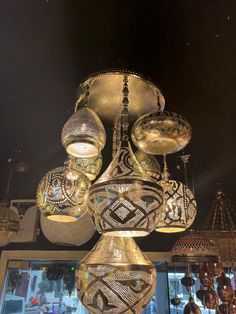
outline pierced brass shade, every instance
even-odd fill
[[[92,181],[96,178],[100,171],[102,166],[102,162],[103,158],[101,153],[97,156],[96,156],[88,158],[78,158],[71,156],[68,159],[68,168],[66,171],[66,175],[68,179],[76,177],[76,175],[78,171],[83,173],[88,177],[90,181]]]
[[[87,210],[86,202],[89,188],[91,184],[89,180],[82,172],[77,172],[78,176],[75,180],[71,180],[67,179],[64,175],[65,167],[58,167],[48,172],[43,178],[38,186],[36,202],[38,207],[44,215],[46,215],[48,219],[64,222],[68,222],[75,221],[81,217]]]
[[[75,246],[80,246],[87,242],[91,239],[95,232],[92,221],[87,213],[78,220],[71,222],[66,223],[55,221],[49,220],[46,216],[41,213],[40,219],[41,227],[43,233],[46,238],[51,242],[58,245]]]
[[[110,313],[114,314],[127,313],[141,314],[150,301],[155,291],[156,279],[156,271],[155,267],[142,253],[132,238],[110,237],[102,237],[91,251],[80,264],[77,269],[76,276],[76,282],[78,294],[83,305],[87,308],[90,313],[99,314],[106,314]]]
[[[9,205],[5,203],[0,203],[0,247],[6,245],[11,242],[11,241],[16,235],[20,228],[19,216],[11,209],[7,206]]]
[[[200,233],[196,231],[187,231],[184,235],[177,240],[174,245],[171,252],[172,260],[178,262],[200,263],[203,262],[214,262],[212,263],[218,262],[219,258],[219,254],[217,248],[212,242],[200,235]]]
[[[164,181],[165,180],[157,182],[162,186],[164,190],[164,201],[161,218],[158,224],[157,223],[156,231],[166,233],[173,233],[182,232],[189,228],[192,224],[196,216],[197,211],[197,207],[196,200],[190,189],[185,185],[178,181],[172,180]]]
[[[185,147],[189,142],[191,138],[191,126],[183,117],[178,114],[171,112],[163,111],[159,111],[154,113],[148,114],[139,118],[134,124],[132,130],[132,138],[133,142],[137,147],[139,149],[146,153],[156,155],[162,155],[169,154],[177,152]]]
[[[106,135],[105,130],[101,121],[96,113],[92,110],[86,107],[80,107],[78,111],[73,114],[65,124],[63,128],[61,137],[62,143],[66,150],[68,154],[76,157],[87,158],[97,156],[103,148],[105,144],[106,139]]]
[[[158,180],[160,179],[161,172],[160,165],[155,156],[148,154],[145,153],[140,150],[137,150],[135,154],[135,156],[138,162],[148,176],[152,177],[153,179]]]
[[[148,177],[138,163],[133,153],[130,145],[128,141],[122,141],[121,147],[117,152],[110,165],[98,180],[91,186],[88,199],[89,211],[98,232],[114,236],[144,236],[150,233],[156,226],[160,218],[161,207],[163,200],[162,188],[149,177]]]

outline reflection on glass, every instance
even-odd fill
[[[76,262],[70,261],[71,262],[57,261],[51,262],[39,261],[27,262],[28,265],[23,265],[17,261],[10,261],[5,281],[5,286],[0,311],[1,314],[83,314],[89,314],[77,297],[75,286],[75,274]],[[158,277],[155,295],[152,299],[148,307],[144,310],[142,314],[169,314],[168,295],[168,285],[166,267],[166,263],[157,263]]]

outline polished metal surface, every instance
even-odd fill
[[[157,111],[157,100],[159,97],[159,103],[162,109],[164,108],[165,102],[164,98],[159,89],[154,84],[138,75],[130,72],[122,71],[109,71],[107,72],[101,73],[91,76],[81,84],[78,89],[77,96],[76,110],[85,102],[87,86],[89,86],[89,94],[88,107],[94,110],[98,114],[100,118],[108,121],[113,122],[121,110],[122,106],[123,92],[123,83],[124,75],[128,75],[129,97],[129,116],[131,121],[133,121],[145,114]]]

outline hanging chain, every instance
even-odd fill
[[[89,98],[90,94],[90,86],[88,83],[86,86],[85,101],[84,107],[87,107],[88,105]]]
[[[122,99],[123,108],[121,114],[121,138],[123,141],[128,140],[128,136],[129,120],[129,116],[128,107],[129,101],[128,97],[129,93],[128,84],[128,77],[129,76],[125,75],[124,76],[123,83],[124,81],[123,90],[123,101]]]
[[[114,158],[117,151],[120,145],[121,129],[121,118],[120,113],[116,118],[114,122],[113,131],[113,138],[112,153],[112,157]]]

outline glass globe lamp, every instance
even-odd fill
[[[132,139],[137,148],[146,153],[156,155],[164,155],[173,153],[177,152],[185,147],[189,142],[191,138],[191,127],[189,123],[180,115],[176,113],[165,111],[159,111],[154,113],[148,114],[141,117],[134,123],[132,130]]]
[[[142,253],[132,238],[112,237],[105,237],[103,236],[91,251],[80,264],[77,268],[76,275],[76,284],[79,298],[90,313],[99,314],[110,313],[114,314],[127,313],[142,313],[145,308],[149,303],[155,291],[156,279],[156,271],[155,267]]]
[[[102,165],[103,158],[101,153],[99,153],[99,155],[93,157],[87,158],[83,158],[70,156],[68,159],[67,164],[66,172],[65,174],[68,179],[73,179],[77,177],[77,175],[78,171],[84,173],[89,179],[91,181],[95,180],[101,169]]]
[[[164,180],[157,182],[163,187],[164,191],[164,200],[161,218],[156,227],[156,231],[166,233],[173,233],[182,232],[189,228],[192,224],[196,216],[197,208],[196,200],[190,189],[185,185],[179,181],[171,180],[166,181]]]
[[[111,163],[99,179],[90,188],[88,200],[89,212],[92,218],[98,232],[108,235],[133,237],[134,236],[145,236],[151,232],[156,226],[160,218],[161,209],[163,201],[163,192],[162,187],[149,177],[146,174],[137,161],[133,153],[129,141],[122,141],[121,145]]]
[[[42,179],[38,187],[36,201],[38,207],[43,214],[47,216],[48,219],[56,221],[65,222],[70,222],[75,221],[85,214],[87,210],[87,206],[83,206],[87,199],[88,191],[91,184],[89,180],[82,172],[78,172],[76,180],[70,180],[64,176],[65,167],[58,167],[48,172]]]
[[[68,154],[76,157],[87,158],[97,156],[103,148],[105,144],[106,139],[106,135],[105,130],[101,121],[98,116],[94,111],[84,106],[74,113],[65,124],[63,128],[61,137],[62,143],[66,150]]]
[[[1,204],[0,202],[0,247],[6,245],[12,241],[12,240],[16,235],[20,228],[19,216],[10,208],[9,207],[7,203],[2,202]]]
[[[148,176],[149,176],[156,180],[159,180],[160,178],[161,171],[159,162],[157,160],[154,155],[147,154],[140,150],[137,150],[135,154],[135,156],[138,162]]]

